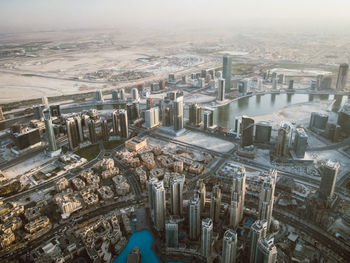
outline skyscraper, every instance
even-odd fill
[[[203,179],[199,179],[196,184],[196,192],[199,196],[201,205],[201,212],[203,212],[205,207],[206,199],[206,187],[204,182]]]
[[[123,109],[120,109],[118,112],[119,125],[120,135],[123,138],[127,138],[129,137],[128,130],[128,118],[127,111]]]
[[[139,93],[137,88],[132,88],[131,93],[131,95],[132,101],[139,100]]]
[[[183,121],[183,112],[184,114],[183,105],[183,96],[179,96],[181,97],[177,97],[174,101],[174,130],[179,130],[183,129],[184,126]]]
[[[149,198],[151,213],[152,220],[154,224],[155,230],[156,228],[159,232],[160,231],[164,230],[165,222],[165,189],[163,183],[163,181],[158,181],[158,179],[154,180],[155,179],[150,179],[149,184]]]
[[[275,170],[270,170],[269,174],[264,178],[264,182],[263,182],[259,196],[259,205],[258,209],[259,217],[260,220],[266,220],[267,222],[267,229],[269,229],[271,224],[272,216],[274,201],[274,195],[277,176],[277,171]]]
[[[218,82],[218,87],[217,100],[220,101],[224,101],[225,99],[225,91],[226,93],[225,88],[226,88],[225,85],[225,79],[219,79]]]
[[[248,146],[253,145],[254,127],[254,119],[250,118],[246,116],[242,116],[241,127],[241,147],[245,147]]]
[[[221,263],[234,263],[236,262],[237,246],[237,236],[236,232],[230,229],[228,229],[224,234],[223,238],[222,255]]]
[[[119,91],[119,99],[122,101],[126,101],[125,92],[125,90],[121,88]]]
[[[202,110],[200,105],[195,103],[196,104],[191,104],[189,108],[189,123],[192,125],[196,126],[200,126],[200,125],[202,121]]]
[[[346,85],[347,76],[349,68],[349,65],[345,63],[344,63],[339,66],[338,78],[337,76],[336,90],[344,90]]]
[[[202,220],[202,225],[201,244],[201,255],[206,258],[209,258],[211,255],[211,247],[212,239],[213,227],[213,223],[211,219],[209,218],[207,218]]]
[[[159,125],[159,107],[154,107],[145,111],[145,126],[150,129]]]
[[[78,132],[79,137],[79,141],[82,142],[84,141],[84,137],[82,123],[81,117],[77,115],[78,116],[75,116],[73,117],[76,124],[76,125]]]
[[[171,191],[171,212],[174,216],[175,215],[181,216],[183,213],[183,188],[185,180],[185,175],[183,174],[177,174],[176,176],[172,178],[170,189]]]
[[[5,118],[3,114],[2,108],[0,105],[0,121],[6,120],[5,119]]]
[[[175,221],[171,220],[170,220],[165,223],[166,238],[166,246],[169,247],[178,247],[178,225]]]
[[[289,148],[291,145],[292,134],[293,128],[291,124],[284,122],[282,122],[278,131],[278,135],[276,139],[275,152],[276,156],[279,158],[285,157],[288,156],[289,150]]]
[[[251,227],[251,235],[250,254],[250,263],[255,263],[255,259],[256,251],[258,244],[259,240],[266,237],[267,229],[267,221],[265,220],[258,220],[254,222],[254,223]]]
[[[92,144],[96,143],[97,141],[96,126],[95,121],[90,119],[88,122],[89,135],[89,139]]]
[[[294,141],[294,150],[296,157],[300,158],[304,158],[305,154],[308,144],[308,137],[304,129],[302,128],[297,128],[296,131],[296,133]]]
[[[51,117],[59,117],[61,116],[60,105],[50,105],[50,111]]]
[[[114,135],[119,135],[120,131],[119,124],[119,114],[118,110],[114,110],[116,111],[113,111],[112,115],[112,119],[113,131]]]
[[[49,151],[52,152],[57,151],[58,149],[56,142],[56,140],[53,128],[52,123],[51,117],[49,109],[45,109],[43,112],[44,119],[45,125],[45,132],[48,143]]]
[[[224,85],[225,83],[225,92],[228,93],[229,93],[231,88],[231,84],[232,66],[232,58],[228,56],[224,56],[223,59],[223,77],[225,80]]]
[[[45,96],[43,97],[42,98],[42,104],[43,104],[45,108],[49,108],[48,98]]]
[[[199,238],[201,226],[201,220],[200,222],[201,214],[201,201],[198,194],[194,194],[193,198],[190,200],[189,207],[189,236],[191,240],[196,240]]]
[[[246,188],[246,174],[245,169],[242,165],[242,167],[238,168],[233,175],[233,179],[231,196],[231,204],[229,209],[230,211],[230,225],[234,228],[236,228],[243,218],[244,205]]]
[[[322,164],[320,169],[321,171],[321,181],[319,191],[319,197],[327,201],[332,199],[333,198],[335,186],[337,178],[340,165],[336,162],[328,161],[327,162]]]
[[[103,119],[101,123],[102,133],[102,137],[104,142],[108,142],[109,141],[110,133],[107,120],[105,119]]]
[[[97,90],[95,94],[95,100],[101,102],[103,102],[103,98],[102,91],[101,90]]]
[[[274,239],[273,237],[271,238],[261,238],[258,242],[257,249],[256,247],[255,263],[261,263],[259,262],[266,263],[273,263],[277,262],[277,249],[275,245],[274,244]]]
[[[210,217],[213,221],[217,223],[219,221],[221,208],[221,190],[219,185],[215,185],[213,188],[211,198],[210,213]]]
[[[116,100],[115,101],[119,99],[119,95],[117,90],[112,90],[112,100]]]
[[[69,146],[70,150],[75,150],[79,145],[79,136],[77,127],[75,122],[73,118],[68,118],[66,121],[67,134]]]

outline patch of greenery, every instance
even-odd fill
[[[111,150],[117,147],[122,144],[123,144],[123,141],[121,140],[111,140],[113,141],[105,142],[103,144],[105,149],[107,150]]]
[[[21,186],[21,183],[17,180],[15,180],[7,184],[0,187],[0,196],[3,197],[9,196],[16,193],[20,190]]]
[[[248,74],[253,72],[254,64],[236,64],[232,65],[232,74],[235,75],[243,75]]]
[[[91,145],[84,148],[80,149],[74,153],[81,157],[87,159],[89,161],[90,161],[97,157],[100,152],[100,149],[98,144],[94,144],[96,145]]]

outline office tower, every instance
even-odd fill
[[[56,142],[56,140],[52,124],[52,122],[49,109],[45,109],[43,113],[45,125],[45,132],[48,144],[49,151],[52,152],[57,151],[58,149]]]
[[[164,90],[166,86],[166,84],[165,80],[160,80],[159,83],[159,88],[160,90]]]
[[[110,134],[107,120],[105,119],[103,119],[101,123],[102,135],[103,140],[104,142],[108,142],[109,140]]]
[[[200,126],[202,117],[202,109],[200,105],[198,104],[191,104],[189,108],[189,123],[192,125],[196,126]]]
[[[172,73],[168,75],[168,83],[175,83],[176,82],[175,78],[175,74]]]
[[[183,111],[184,113],[183,106],[183,96],[179,96],[181,97],[177,97],[174,101],[174,130],[179,130],[183,129],[184,126],[183,121]]]
[[[254,126],[254,119],[250,118],[246,116],[242,116],[241,127],[241,147],[245,147],[248,146],[253,145]]]
[[[45,106],[43,105],[34,105],[33,108],[33,112],[34,116],[33,117],[34,119],[41,120],[43,117],[43,111],[45,108]]]
[[[344,63],[339,66],[338,78],[337,76],[336,90],[344,90],[346,85],[347,76],[349,68],[349,65],[345,63]]]
[[[302,128],[297,128],[296,131],[296,133],[294,141],[294,150],[296,157],[300,158],[304,158],[305,154],[308,144],[308,137],[304,129]]]
[[[132,107],[133,119],[136,120],[140,119],[140,113],[139,106],[139,102],[133,102]]]
[[[250,254],[250,258],[249,262],[251,263],[255,263],[255,257],[258,244],[261,238],[262,239],[266,237],[267,229],[267,221],[265,220],[256,220],[251,227],[251,235]]]
[[[277,175],[277,171],[275,170],[270,170],[269,174],[265,177],[259,195],[259,205],[258,209],[259,219],[262,220],[266,220],[267,222],[267,229],[269,229],[271,224],[274,201],[274,195],[276,183]]]
[[[14,141],[16,145],[19,150],[22,150],[31,146],[37,144],[41,142],[40,133],[38,128],[33,129],[23,128],[19,126],[17,132],[13,131]]]
[[[317,81],[318,80],[314,79],[312,81],[311,79],[310,86],[311,91],[312,90],[316,90],[317,88]]]
[[[101,102],[103,102],[103,98],[102,91],[101,90],[97,90],[95,94],[95,100]]]
[[[145,126],[150,129],[155,127],[159,125],[159,107],[154,107],[145,111]]]
[[[238,89],[239,93],[244,94],[246,94],[248,91],[248,81],[246,80],[240,80],[238,83]]]
[[[206,198],[206,187],[204,182],[203,179],[199,179],[196,184],[195,192],[199,195],[201,206],[200,204],[201,210],[201,212],[203,212],[205,208]]]
[[[208,69],[208,73],[211,77],[211,79],[214,79],[215,75],[215,69],[210,69],[209,71]]]
[[[228,56],[224,56],[223,59],[223,77],[225,80],[224,84],[225,86],[225,92],[228,93],[230,92],[231,87],[231,83],[232,65],[232,58]]]
[[[92,144],[96,143],[97,142],[96,125],[95,121],[93,120],[89,120],[88,123],[89,135],[89,139]]]
[[[232,180],[231,202],[229,210],[230,210],[230,218],[229,225],[233,227],[234,228],[236,228],[243,218],[244,204],[245,200],[246,184],[246,172],[244,167],[243,166],[239,168],[238,168],[233,175]]]
[[[119,95],[117,90],[112,90],[112,100],[116,100],[115,101],[119,99]]]
[[[260,122],[255,125],[255,142],[258,143],[268,143],[270,142],[272,127],[269,123],[264,122]]]
[[[61,116],[60,105],[50,105],[50,111],[51,117],[59,117]]]
[[[224,234],[223,239],[222,252],[222,256],[221,263],[234,263],[236,262],[237,250],[237,236],[236,232],[230,229],[228,229]]]
[[[42,98],[42,104],[43,104],[45,108],[49,108],[48,98],[45,96],[43,97]]]
[[[185,84],[186,84],[187,80],[186,79],[186,75],[182,75],[182,83]]]
[[[6,120],[5,119],[5,118],[3,114],[2,108],[0,105],[0,121]]]
[[[216,73],[216,77],[217,79],[221,79],[223,76],[222,71],[217,71]]]
[[[205,129],[207,129],[215,125],[215,121],[214,117],[215,113],[215,109],[205,109],[203,115],[204,130]]]
[[[272,89],[275,90],[277,89],[277,82],[276,78],[273,78],[272,81]]]
[[[284,74],[279,74],[278,77],[278,82],[279,84],[283,84],[284,80]]]
[[[128,120],[127,111],[123,109],[120,109],[118,112],[119,125],[120,135],[123,138],[127,138],[129,137],[128,130]]]
[[[206,78],[207,74],[207,70],[206,69],[202,69],[201,72],[201,78]]]
[[[274,244],[274,238],[272,237],[270,238],[262,238],[259,240],[257,245],[255,259],[255,263],[261,263],[259,262],[266,263],[273,263],[277,262],[277,249],[275,245]]]
[[[211,251],[213,228],[213,221],[209,218],[207,218],[202,220],[202,224],[201,243],[201,255],[206,258],[209,258],[211,255]]]
[[[196,240],[199,238],[201,226],[201,220],[200,222],[201,216],[201,200],[198,194],[194,194],[189,203],[189,238],[192,240]]]
[[[119,114],[118,110],[114,110],[116,111],[113,111],[112,116],[113,134],[115,135],[119,135],[120,131],[119,126]]]
[[[178,225],[175,221],[171,220],[170,220],[165,223],[166,238],[166,246],[169,247],[178,247]]]
[[[156,230],[161,231],[164,229],[165,219],[165,189],[163,183],[163,181],[159,181],[155,178],[151,178],[149,181],[148,185],[149,203],[151,214],[152,220],[154,224]]]
[[[137,88],[132,88],[131,93],[131,95],[132,101],[139,100],[139,93]]]
[[[328,161],[327,162],[322,164],[320,168],[321,174],[321,181],[319,191],[319,197],[322,199],[327,201],[332,199],[333,198],[335,186],[337,178],[340,165],[336,162]]]
[[[198,88],[201,89],[205,87],[205,79],[203,78],[198,78],[197,85]]]
[[[309,126],[311,130],[325,130],[328,120],[328,115],[315,112],[312,112],[311,115]]]
[[[225,99],[225,90],[226,88],[225,83],[225,79],[219,79],[218,82],[218,89],[217,100],[220,101],[224,101]]]
[[[157,83],[151,83],[150,89],[151,87],[151,92],[154,92],[159,90],[159,84]]]
[[[78,129],[76,125],[76,123],[73,118],[69,118],[66,120],[67,136],[70,150],[75,150],[79,145],[79,138]]]
[[[219,221],[221,208],[221,190],[219,185],[215,185],[213,188],[211,196],[210,214],[210,218],[215,222],[217,223]]]
[[[323,77],[321,80],[320,85],[320,90],[330,90],[332,86],[332,77],[328,76],[325,76],[327,77]]]
[[[122,101],[126,101],[125,91],[122,87],[119,91],[119,99]]]
[[[289,149],[292,145],[292,140],[293,136],[292,135],[295,128],[291,123],[287,122],[281,122],[280,127],[278,131],[278,135],[276,139],[275,154],[278,158],[287,157],[289,152]]]
[[[79,137],[79,141],[82,142],[84,141],[84,136],[83,132],[82,121],[80,116],[74,116],[73,118],[76,124],[76,125],[78,132]]]
[[[294,88],[294,80],[289,80],[288,84],[288,88],[289,90],[293,90]]]
[[[345,135],[350,136],[350,102],[348,102],[342,107],[338,113],[338,118],[337,123],[341,128],[341,130]]]
[[[217,80],[213,79],[210,81],[210,85],[211,89],[216,89],[217,87]]]
[[[183,188],[185,180],[185,175],[183,174],[178,174],[172,178],[170,185],[171,195],[171,211],[172,215],[175,215],[182,216],[183,212]]]

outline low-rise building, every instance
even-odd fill
[[[130,189],[130,185],[128,184],[127,180],[124,176],[120,175],[116,175],[118,176],[113,177],[113,179],[112,179],[115,185],[116,190],[116,194],[120,196],[123,196],[129,193]]]
[[[129,140],[125,142],[125,147],[129,150],[134,151],[138,151],[146,147],[147,147],[147,140],[144,138],[134,137]]]
[[[56,191],[59,192],[60,192],[67,188],[69,184],[68,180],[64,177],[60,178],[56,183]]]
[[[31,234],[38,231],[39,230],[44,228],[48,226],[49,226],[50,222],[49,218],[47,216],[43,216],[39,218],[38,218],[33,221],[31,221],[27,224],[24,226],[25,230]]]

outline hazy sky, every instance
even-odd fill
[[[350,26],[350,0],[0,0],[0,30],[10,32],[14,30],[30,30],[63,29],[100,27],[114,27],[124,25],[163,25],[180,23],[185,24],[191,22],[195,25],[210,24],[214,25],[220,23],[224,24],[247,23],[260,25],[265,23],[272,24],[286,23],[291,24],[295,23],[315,24],[346,24]]]

